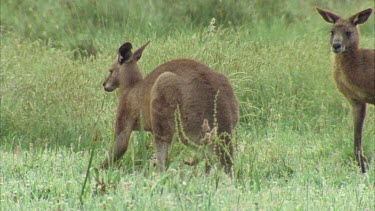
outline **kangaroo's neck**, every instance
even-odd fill
[[[341,68],[345,68],[341,70],[343,71],[350,71],[356,68],[352,68],[357,66],[360,58],[361,50],[357,48],[349,48],[351,49],[347,49],[345,52],[338,54],[335,55],[335,63],[341,67]]]
[[[128,72],[124,77],[120,83],[120,88],[122,94],[125,90],[126,91],[133,89],[136,85],[142,81],[143,81],[143,77],[142,74],[138,68],[134,70],[128,70]]]
[[[340,54],[336,54],[335,57],[335,61],[336,71],[340,72],[345,76],[346,80],[353,84],[356,84],[357,74],[358,74],[358,70],[357,70],[360,65],[361,61],[360,62],[361,55],[361,51],[358,49],[354,50],[350,50]]]

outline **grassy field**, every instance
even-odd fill
[[[352,120],[348,103],[336,89],[332,76],[332,55],[329,44],[330,26],[313,10],[317,6],[348,16],[368,7],[374,8],[374,1],[318,0],[296,1],[213,1],[150,1],[146,0],[132,1],[59,0],[19,1],[2,0],[0,35],[1,44],[0,135],[0,210],[127,210],[320,210],[375,210],[375,107],[369,105],[363,135],[363,149],[369,162],[367,175],[362,175],[355,161],[353,150]],[[240,102],[241,118],[235,138],[235,175],[233,180],[217,168],[205,175],[203,162],[193,167],[184,165],[182,161],[194,159],[195,152],[179,143],[174,143],[170,152],[170,163],[167,172],[160,174],[150,162],[142,162],[142,142],[147,146],[147,160],[155,156],[152,134],[133,133],[130,147],[118,165],[106,171],[98,169],[113,141],[115,114],[120,93],[105,93],[102,84],[121,44],[130,40],[136,48],[150,40],[150,44],[144,52],[140,63],[145,75],[164,62],[176,58],[190,58],[198,60],[229,77]],[[375,48],[374,13],[365,25],[361,26],[361,47]],[[84,183],[88,169],[88,181]]]

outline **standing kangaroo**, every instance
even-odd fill
[[[366,159],[363,153],[362,144],[362,130],[366,112],[366,103],[375,104],[375,49],[359,49],[359,32],[356,25],[365,23],[371,14],[373,9],[366,9],[354,15],[347,19],[345,19],[329,11],[317,8],[317,10],[324,20],[333,24],[331,32],[332,33],[330,43],[331,43],[333,52],[336,53],[334,64],[334,78],[339,90],[347,99],[352,107],[354,127],[354,150],[356,159],[361,167],[362,173],[366,173]]]
[[[110,92],[119,87],[121,95],[117,111],[115,130],[115,143],[107,158],[102,165],[105,169],[111,163],[119,159],[127,150],[131,133],[133,131],[139,130],[141,116],[144,124],[144,129],[153,133],[156,146],[156,155],[157,163],[161,171],[165,171],[168,155],[168,151],[174,133],[178,134],[181,142],[192,147],[207,143],[204,138],[206,130],[202,132],[202,124],[210,123],[209,128],[217,127],[217,134],[220,144],[208,143],[208,148],[217,155],[226,172],[230,174],[233,164],[233,148],[231,140],[231,136],[239,118],[239,104],[229,81],[227,77],[196,61],[183,59],[169,61],[159,66],[144,78],[137,63],[140,59],[143,51],[149,42],[132,53],[132,43],[126,42],[118,49],[118,60],[111,67],[110,74],[103,84],[105,91]],[[212,124],[216,121],[217,125]]]

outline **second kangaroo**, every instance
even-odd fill
[[[211,151],[216,154],[221,164],[227,173],[231,172],[233,164],[233,148],[231,138],[234,129],[239,119],[239,105],[233,89],[227,77],[196,61],[184,59],[174,60],[162,64],[144,78],[137,63],[140,59],[143,51],[149,42],[132,53],[132,43],[126,42],[118,49],[118,59],[111,67],[110,74],[103,84],[105,91],[111,92],[119,87],[121,94],[117,112],[115,127],[115,144],[108,154],[108,158],[104,162],[102,166],[106,168],[108,164],[121,158],[128,148],[131,132],[139,130],[141,115],[145,131],[152,131],[156,148],[156,158],[161,171],[165,171],[168,158],[168,150],[175,132],[183,143],[192,147],[204,144],[204,133],[202,133],[202,123],[209,122],[210,128],[218,127],[215,136],[220,140],[218,144],[209,141],[208,146]]]
[[[354,127],[354,152],[358,163],[361,167],[362,173],[366,173],[366,169],[365,165],[366,161],[362,147],[362,130],[366,112],[366,103],[375,104],[375,49],[363,49],[359,48],[359,32],[357,28],[357,25],[365,23],[368,19],[372,12],[371,8],[362,11],[346,19],[343,18],[329,11],[317,8],[317,10],[324,20],[333,24],[331,31],[331,40],[332,49],[335,53],[334,72],[334,77],[338,89],[347,99],[352,107]]]

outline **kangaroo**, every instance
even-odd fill
[[[226,173],[231,173],[233,164],[233,148],[231,140],[231,136],[239,118],[239,104],[229,80],[225,75],[214,71],[205,65],[193,60],[179,59],[166,62],[155,69],[144,78],[137,63],[140,59],[144,50],[149,43],[149,41],[133,53],[131,43],[126,41],[118,50],[118,59],[112,66],[108,77],[103,84],[105,91],[111,92],[118,88],[121,94],[116,115],[115,132],[115,143],[102,165],[103,168],[107,168],[109,164],[121,158],[128,148],[131,132],[139,130],[141,116],[145,131],[149,131],[153,134],[156,147],[156,155],[157,163],[161,172],[165,171],[168,158],[168,150],[172,140],[173,134],[177,134],[179,139],[183,144],[194,147],[205,144],[217,156]],[[211,123],[207,128],[214,128],[217,121],[217,132],[215,136],[220,140],[220,144],[216,144],[204,137],[207,131],[202,129],[202,123]]]
[[[330,41],[332,49],[335,54],[334,67],[334,77],[338,90],[346,97],[352,108],[354,128],[354,151],[358,164],[361,168],[362,173],[366,173],[366,159],[363,153],[362,144],[362,130],[366,113],[366,103],[375,104],[375,49],[359,49],[359,32],[356,25],[365,23],[368,19],[372,12],[371,8],[362,11],[346,19],[343,18],[338,15],[326,10],[316,8],[318,12],[326,22],[334,24],[331,30],[331,37]]]

